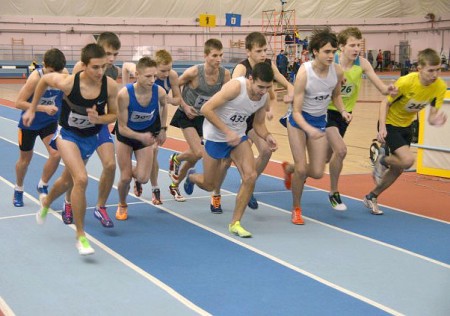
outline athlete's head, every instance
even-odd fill
[[[105,58],[106,56],[105,50],[100,45],[93,43],[89,44],[88,44],[84,47],[83,48],[81,52],[81,61],[87,66],[90,62],[91,59]]]
[[[342,45],[344,46],[346,45],[349,38],[352,37],[358,40],[362,40],[362,34],[360,30],[356,27],[349,27],[339,32],[339,33],[337,37],[338,41],[338,45]]]
[[[213,38],[211,38],[206,41],[204,45],[204,53],[205,55],[209,55],[210,54],[212,50],[222,51],[223,50],[223,46],[221,41],[217,39]]]
[[[266,37],[262,33],[258,32],[253,32],[249,34],[248,34],[245,39],[245,48],[249,51],[250,51],[255,47],[262,47],[267,45]]]
[[[168,77],[169,77],[173,62],[171,54],[166,50],[162,49],[164,50],[159,50],[155,52],[154,57],[154,59],[157,65],[157,77],[162,80],[164,80]]]
[[[115,33],[109,32],[104,32],[99,35],[99,36],[96,43],[103,47],[106,53],[107,59],[109,66],[109,67],[113,65],[119,53],[119,51],[121,47],[121,43],[118,37]]]
[[[440,72],[441,66],[441,60],[437,52],[431,48],[427,48],[419,52],[418,57],[418,70],[421,83],[426,86],[434,82],[438,77]]]
[[[145,57],[140,58],[137,64],[136,65],[136,69],[137,71],[141,71],[146,68],[156,68],[157,64],[157,62],[149,57],[147,56],[143,56]]]
[[[358,28],[354,27],[349,27],[340,32],[337,37],[338,39],[338,43],[339,47],[342,52],[348,59],[355,61],[359,55],[361,51],[361,44],[362,36],[361,32]]]
[[[139,60],[136,66],[136,70],[137,82],[140,85],[144,87],[148,87],[153,86],[157,78],[157,68],[156,70],[157,65],[156,61],[147,56],[145,56],[140,59]]]
[[[274,73],[271,64],[266,63],[264,62],[260,62],[255,65],[252,70],[252,78],[255,82],[258,79],[264,82],[272,82],[274,79]]]
[[[162,49],[155,52],[154,57],[155,62],[156,60],[157,65],[161,65],[159,64],[166,65],[171,64],[173,61],[171,54],[166,50]]]
[[[336,33],[332,32],[330,28],[326,27],[327,28],[320,29],[316,29],[312,32],[312,36],[310,37],[309,46],[309,51],[313,56],[314,58],[319,53],[320,49],[327,45],[328,43],[333,48],[337,49],[337,38]]]
[[[250,88],[253,95],[260,98],[268,92],[272,88],[273,84],[274,74],[271,65],[264,62],[255,64],[252,70],[251,83]]]
[[[121,43],[119,38],[115,33],[111,32],[104,32],[99,35],[99,36],[97,40],[97,44],[103,47],[105,47],[109,46],[114,49],[119,51],[121,47]]]
[[[66,65],[66,60],[65,55],[58,49],[56,48],[52,48],[54,49],[47,50],[44,55],[43,59],[44,67],[53,69],[53,71],[58,72],[62,71]]]

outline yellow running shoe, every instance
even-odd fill
[[[241,225],[239,221],[237,221],[233,224],[229,224],[229,232],[238,236],[242,238],[248,238],[252,237],[252,234],[248,231],[244,229]]]

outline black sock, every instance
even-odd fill
[[[377,198],[378,196],[378,195],[372,192],[370,192],[367,196],[368,199]]]

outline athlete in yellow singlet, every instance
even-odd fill
[[[436,51],[428,48],[420,52],[418,56],[418,71],[399,78],[394,85],[398,88],[398,95],[394,97],[389,97],[380,105],[378,140],[386,145],[391,155],[386,156],[381,150],[374,167],[374,178],[378,184],[364,199],[365,206],[370,209],[372,214],[379,215],[383,214],[377,204],[377,197],[394,183],[404,170],[410,168],[414,163],[414,157],[409,149],[412,137],[411,124],[419,111],[427,106],[431,107],[429,112],[428,121],[430,125],[441,126],[446,123],[447,117],[444,112],[440,111],[447,87],[444,81],[439,77],[440,67],[440,58]]]

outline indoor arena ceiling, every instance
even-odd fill
[[[450,0],[393,0],[389,1],[383,0],[165,0],[51,0],[0,0],[0,21],[2,16],[41,16],[101,17],[148,18],[184,19],[197,17],[201,13],[213,14],[222,16],[226,13],[241,14],[243,19],[260,19],[263,10],[272,10],[281,11],[283,1],[285,10],[294,10],[297,18],[335,19],[350,18],[395,18],[424,17],[429,13],[433,13],[437,20],[442,16],[450,16]]]

